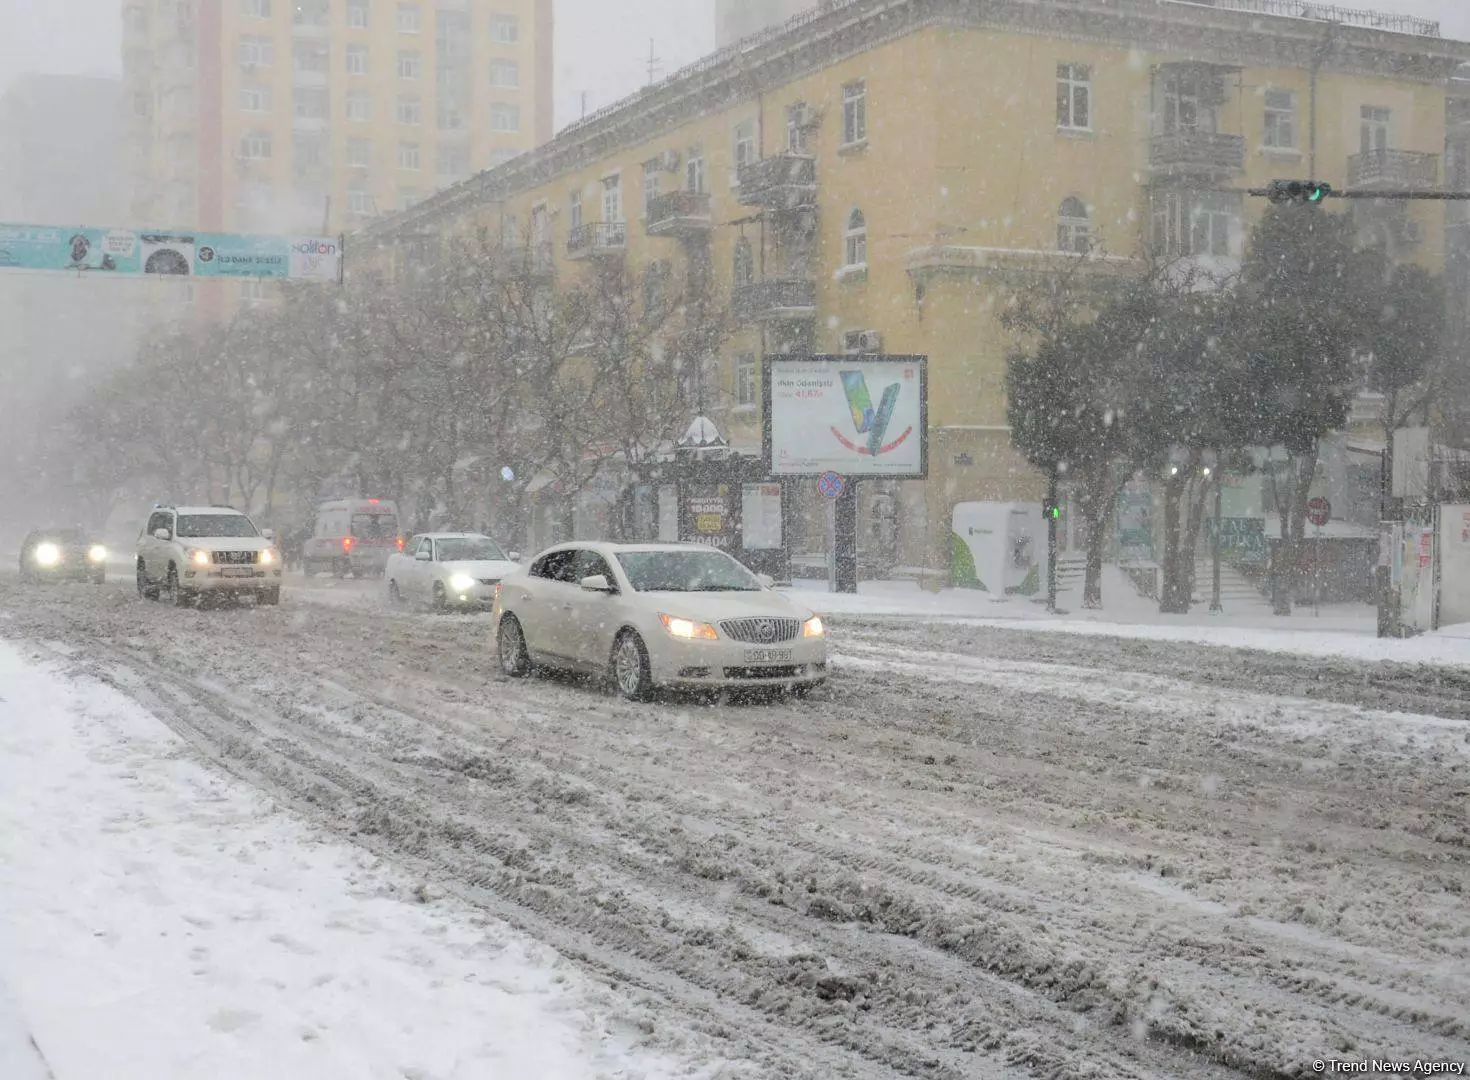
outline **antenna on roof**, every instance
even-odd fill
[[[650,42],[649,55],[647,63],[648,81],[648,85],[652,86],[655,80],[655,76],[662,69],[658,66],[662,60],[655,55],[654,39],[650,38]]]

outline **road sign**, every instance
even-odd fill
[[[835,500],[839,498],[845,493],[847,486],[846,480],[836,472],[828,471],[821,476],[818,481],[818,491],[826,498]]]
[[[1315,526],[1325,526],[1331,518],[1331,503],[1324,497],[1317,497],[1310,500],[1307,506],[1307,512],[1308,520]]]

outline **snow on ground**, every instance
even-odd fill
[[[84,678],[72,679],[0,642],[0,911],[0,1076],[7,1080],[237,1080],[295,1078],[319,1080],[471,1080],[475,1078],[649,1078],[676,1075],[671,1060],[638,1051],[628,1029],[616,1034],[618,1003],[548,950],[284,814],[267,797],[205,770],[161,723],[111,688]],[[52,1072],[48,1074],[28,1039],[31,1035]]]

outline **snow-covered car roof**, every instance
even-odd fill
[[[436,532],[412,534],[415,539],[430,539],[434,540],[447,539],[493,539],[482,533]]]
[[[173,508],[178,515],[196,515],[247,516],[243,512],[227,507],[178,506]]]

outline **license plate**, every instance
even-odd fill
[[[744,654],[744,659],[747,664],[774,663],[789,663],[793,657],[793,649],[773,649],[745,649]]]
[[[233,578],[254,577],[254,571],[250,568],[225,568],[221,570],[222,577]]]

